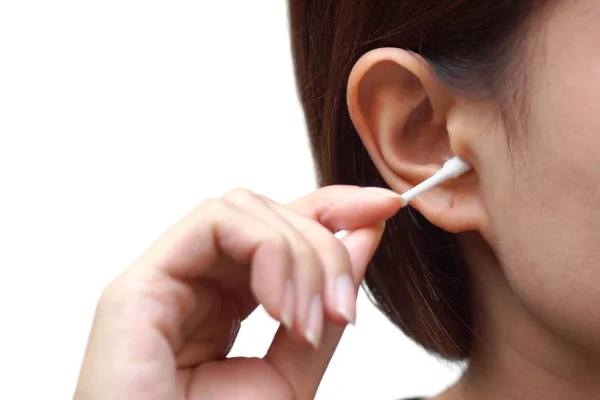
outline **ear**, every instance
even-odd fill
[[[394,48],[381,48],[372,51],[362,57],[354,67],[348,82],[348,105],[351,118],[373,162],[390,187],[398,193],[404,192],[434,174],[446,160],[457,154],[469,163],[471,157],[469,139],[475,127],[469,127],[469,119],[474,111],[463,104],[437,77],[426,61],[414,53]],[[455,233],[476,230],[484,232],[488,230],[487,217],[479,191],[477,172],[473,170],[464,176],[441,185],[417,197],[411,204],[431,222],[444,230]]]

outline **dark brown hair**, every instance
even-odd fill
[[[416,52],[428,60],[443,82],[456,93],[503,97],[507,106],[515,99],[507,84],[517,76],[519,41],[533,4],[532,0],[288,0],[293,54],[299,95],[304,110],[320,185],[342,184],[387,187],[364,148],[350,119],[346,105],[346,85],[352,67],[364,53],[379,47],[398,47]],[[451,360],[460,360],[469,358],[473,340],[472,294],[468,268],[454,236],[434,226],[415,210],[409,207],[404,209],[389,222],[381,244],[367,272],[365,281],[372,299],[391,321],[427,350]]]

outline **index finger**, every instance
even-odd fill
[[[307,399],[314,398],[315,393],[331,359],[344,330],[344,327],[327,322],[324,327],[322,343],[320,347],[315,350],[299,343],[292,338],[287,330],[280,328],[265,358],[272,364],[287,381],[298,399]],[[378,246],[385,226],[381,224],[356,230],[342,240],[349,251],[356,287],[362,280],[367,266]]]
[[[313,219],[333,232],[341,230],[351,230],[372,225],[390,218],[401,208],[406,204],[399,194],[387,189],[376,187],[363,187],[344,185],[334,185],[324,187],[310,194],[285,205],[285,207],[308,218]]]

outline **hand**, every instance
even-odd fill
[[[227,400],[256,399],[297,400],[312,399],[346,324],[354,320],[358,286],[381,238],[385,220],[394,215],[403,204],[399,196],[391,191],[344,186],[329,186],[284,206],[242,189],[231,192],[220,199],[205,201],[161,238],[136,262],[106,287],[98,305],[75,396],[76,400]],[[283,323],[264,359],[226,358],[241,323],[260,303],[272,317]],[[339,241],[333,233],[341,230],[351,232]]]

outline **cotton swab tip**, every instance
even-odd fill
[[[470,164],[469,164],[458,157],[454,157],[444,163],[444,164],[433,176],[401,195],[402,199],[407,203],[414,199],[416,197],[449,179],[457,178],[470,170],[471,168]]]

